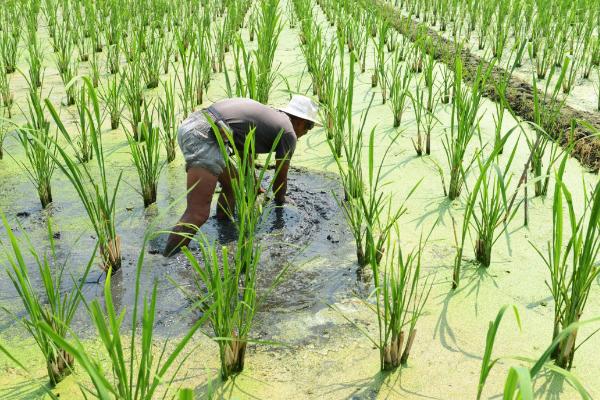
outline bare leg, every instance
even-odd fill
[[[186,245],[190,242],[190,238],[185,236],[195,234],[200,227],[205,223],[210,214],[210,208],[217,181],[217,177],[204,168],[197,167],[188,169],[187,176],[187,187],[189,191],[187,197],[187,207],[178,224],[172,229],[172,233],[169,236],[163,255],[170,256],[181,247]],[[177,233],[185,234],[183,236]]]
[[[233,179],[237,179],[237,172],[234,167],[230,165],[229,168],[224,169],[218,179],[221,186],[221,192],[219,196],[217,210],[217,218],[222,220],[227,218],[232,215],[235,210],[235,198],[233,190],[232,181]]]

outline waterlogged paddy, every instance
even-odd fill
[[[433,137],[431,157],[416,158],[410,138],[416,134],[414,115],[409,107],[402,122],[402,134],[385,161],[383,179],[396,207],[400,205],[414,185],[420,183],[413,196],[406,202],[407,212],[400,221],[403,248],[410,251],[436,224],[423,256],[425,272],[433,275],[434,285],[406,368],[387,376],[379,373],[378,352],[353,323],[376,335],[376,319],[360,299],[369,288],[356,281],[355,247],[333,196],[342,194],[323,129],[313,131],[298,143],[290,179],[292,204],[270,215],[262,233],[265,246],[261,269],[261,287],[265,287],[272,276],[290,263],[290,272],[259,313],[252,338],[280,343],[248,346],[245,371],[236,379],[221,385],[218,381],[218,348],[208,337],[197,335],[177,386],[194,387],[199,395],[213,389],[226,398],[257,399],[375,399],[474,399],[487,327],[503,304],[516,304],[522,318],[521,332],[511,315],[506,316],[496,343],[494,355],[538,357],[550,342],[552,327],[552,301],[545,283],[548,273],[530,243],[543,247],[551,234],[551,200],[535,199],[530,202],[529,227],[522,227],[522,211],[514,220],[507,235],[497,242],[489,270],[478,269],[467,261],[474,256],[469,241],[466,247],[463,277],[459,290],[450,293],[451,269],[455,252],[451,217],[461,224],[464,203],[445,200],[435,162],[446,168],[441,138],[449,120],[450,106],[440,106],[437,115],[441,122]],[[118,224],[123,243],[124,265],[113,286],[115,305],[131,308],[134,270],[144,229],[154,223],[160,228],[169,228],[184,208],[180,200],[184,192],[184,174],[181,156],[162,172],[157,205],[144,212],[137,188],[137,180],[122,131],[106,131],[104,138],[110,161],[112,180],[123,170],[125,182],[118,197]],[[26,231],[36,246],[47,247],[45,223],[51,217],[61,257],[71,253],[72,272],[81,271],[95,242],[82,207],[67,181],[57,171],[53,183],[54,204],[47,212],[40,209],[35,191],[9,156],[0,163],[0,206],[13,224]],[[190,270],[182,256],[167,260],[158,255],[146,254],[142,287],[147,290],[155,278],[159,281],[159,311],[157,329],[160,342],[179,333],[196,318],[186,301],[166,277],[184,285],[191,280]],[[356,123],[375,92],[376,96],[367,120],[367,128],[376,127],[376,154],[383,154],[395,134],[390,110],[370,84],[370,58],[366,73],[357,76],[354,110]],[[282,34],[276,60],[292,91],[309,92],[309,82],[298,41],[298,31],[287,27]],[[8,315],[0,316],[0,339],[11,348],[43,384],[46,369],[31,339]],[[594,336],[577,351],[573,372],[583,381],[594,398],[600,397],[600,361],[596,352],[600,345],[600,337]],[[43,398],[43,392],[4,358],[0,358],[0,399]],[[540,398],[567,399],[576,398],[572,389],[559,378],[543,374],[536,386]],[[566,180],[577,204],[581,204],[584,185],[594,185],[599,177],[585,173],[575,161],[569,160]],[[493,369],[484,394],[488,398],[500,396],[509,360]],[[482,107],[482,144],[474,140],[473,149],[493,139],[493,103],[486,101]],[[231,227],[219,225],[212,218],[202,230],[209,238],[227,245],[232,233]],[[52,88],[51,99],[57,104],[65,93],[51,61],[47,61],[46,89]],[[0,280],[1,304],[14,312],[23,313],[5,275]],[[513,173],[519,176],[528,154],[525,140],[514,135],[506,148],[518,147]],[[92,348],[98,346],[83,313],[76,318],[75,328]],[[595,283],[583,319],[600,315],[599,283]],[[222,75],[213,76],[207,101],[223,98],[225,82]],[[70,378],[56,388],[61,398],[78,399],[75,380]],[[272,93],[272,104],[285,104],[288,98],[283,82]],[[24,81],[12,77],[18,103],[25,107]],[[101,296],[102,285],[90,283],[84,287],[87,298]],[[7,151],[20,161],[24,155],[15,140],[8,140]],[[598,327],[583,327],[579,337],[584,337]],[[89,280],[97,279],[99,272],[94,268]],[[509,119],[504,128],[510,129],[516,122]],[[6,233],[0,229],[0,239],[6,239]]]

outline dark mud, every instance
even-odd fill
[[[283,207],[272,209],[261,226],[260,235],[263,251],[259,273],[259,289],[268,289],[274,278],[284,269],[288,271],[283,281],[261,306],[261,312],[269,313],[267,324],[301,310],[316,311],[342,297],[349,297],[356,282],[355,265],[349,257],[353,249],[351,238],[334,196],[341,192],[339,181],[332,176],[295,169],[290,174],[288,188],[289,203]],[[156,280],[158,293],[156,330],[159,335],[169,336],[180,332],[195,321],[197,315],[174,282],[185,289],[193,285],[193,272],[185,256],[180,254],[168,259],[154,252],[165,241],[161,237],[145,250],[140,292],[148,294]],[[134,212],[126,210],[117,218],[122,221],[118,230],[123,239],[123,268],[112,277],[113,302],[118,309],[127,308],[130,312],[134,301],[136,269],[143,233],[158,215],[158,210],[145,214],[143,218],[130,217]],[[71,226],[64,226],[54,234],[60,259],[65,259],[71,251],[68,272],[76,277],[80,276],[94,246],[95,238],[90,234],[81,235],[81,222]],[[20,225],[16,231],[25,230],[36,244],[36,248],[47,249],[46,222],[50,213],[57,219],[68,220],[72,208],[65,206],[44,212],[36,209],[16,210],[9,217]],[[201,228],[208,239],[231,248],[235,246],[236,232],[232,222],[221,223],[213,217]],[[1,303],[17,315],[23,315],[23,309],[8,279],[0,279]],[[104,278],[95,265],[84,288],[85,300],[102,299]],[[87,316],[81,311],[74,322],[76,331],[84,335],[91,333]],[[0,334],[15,325],[13,318],[3,313],[0,317]],[[31,275],[35,287],[41,287],[35,267],[32,263]],[[259,312],[257,332],[268,335],[269,326],[261,326]],[[174,222],[176,215],[172,212],[166,225]],[[198,255],[198,247],[192,243],[189,248]],[[6,238],[6,232],[0,228],[0,238]],[[124,325],[130,325],[126,317]]]
[[[565,104],[561,109],[557,122],[544,120],[542,126],[547,132],[564,146],[576,141],[572,154],[583,166],[596,173],[600,170],[600,138],[594,134],[600,131],[600,113],[578,110]],[[379,0],[374,2],[368,2],[368,5],[379,8],[392,24],[397,31],[411,40],[416,41],[422,29],[426,30],[427,34],[433,42],[432,50],[437,60],[444,63],[449,69],[454,69],[457,50],[457,44],[453,41],[445,38],[427,24],[415,21],[402,15],[400,11],[393,6]],[[516,77],[512,76],[508,85],[506,96],[509,104],[516,115],[528,121],[532,121],[534,113],[534,89],[532,84]],[[471,84],[476,78],[479,65],[487,69],[491,63],[463,48],[459,48],[460,54],[463,64],[464,81]],[[485,87],[485,95],[497,102],[499,97],[495,84],[500,81],[507,71],[494,65],[491,71],[491,77]],[[541,99],[544,93],[539,91]],[[574,131],[570,131],[574,123]]]

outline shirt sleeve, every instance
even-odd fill
[[[277,146],[276,151],[276,159],[285,159],[283,158],[291,159],[296,147],[297,137],[293,131],[284,131]]]

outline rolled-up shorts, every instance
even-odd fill
[[[203,168],[209,171],[216,176],[219,176],[225,168],[225,161],[221,149],[210,124],[201,110],[193,113],[186,119],[182,123],[178,130],[178,143],[184,156],[186,163],[186,172],[189,168],[198,167]]]

